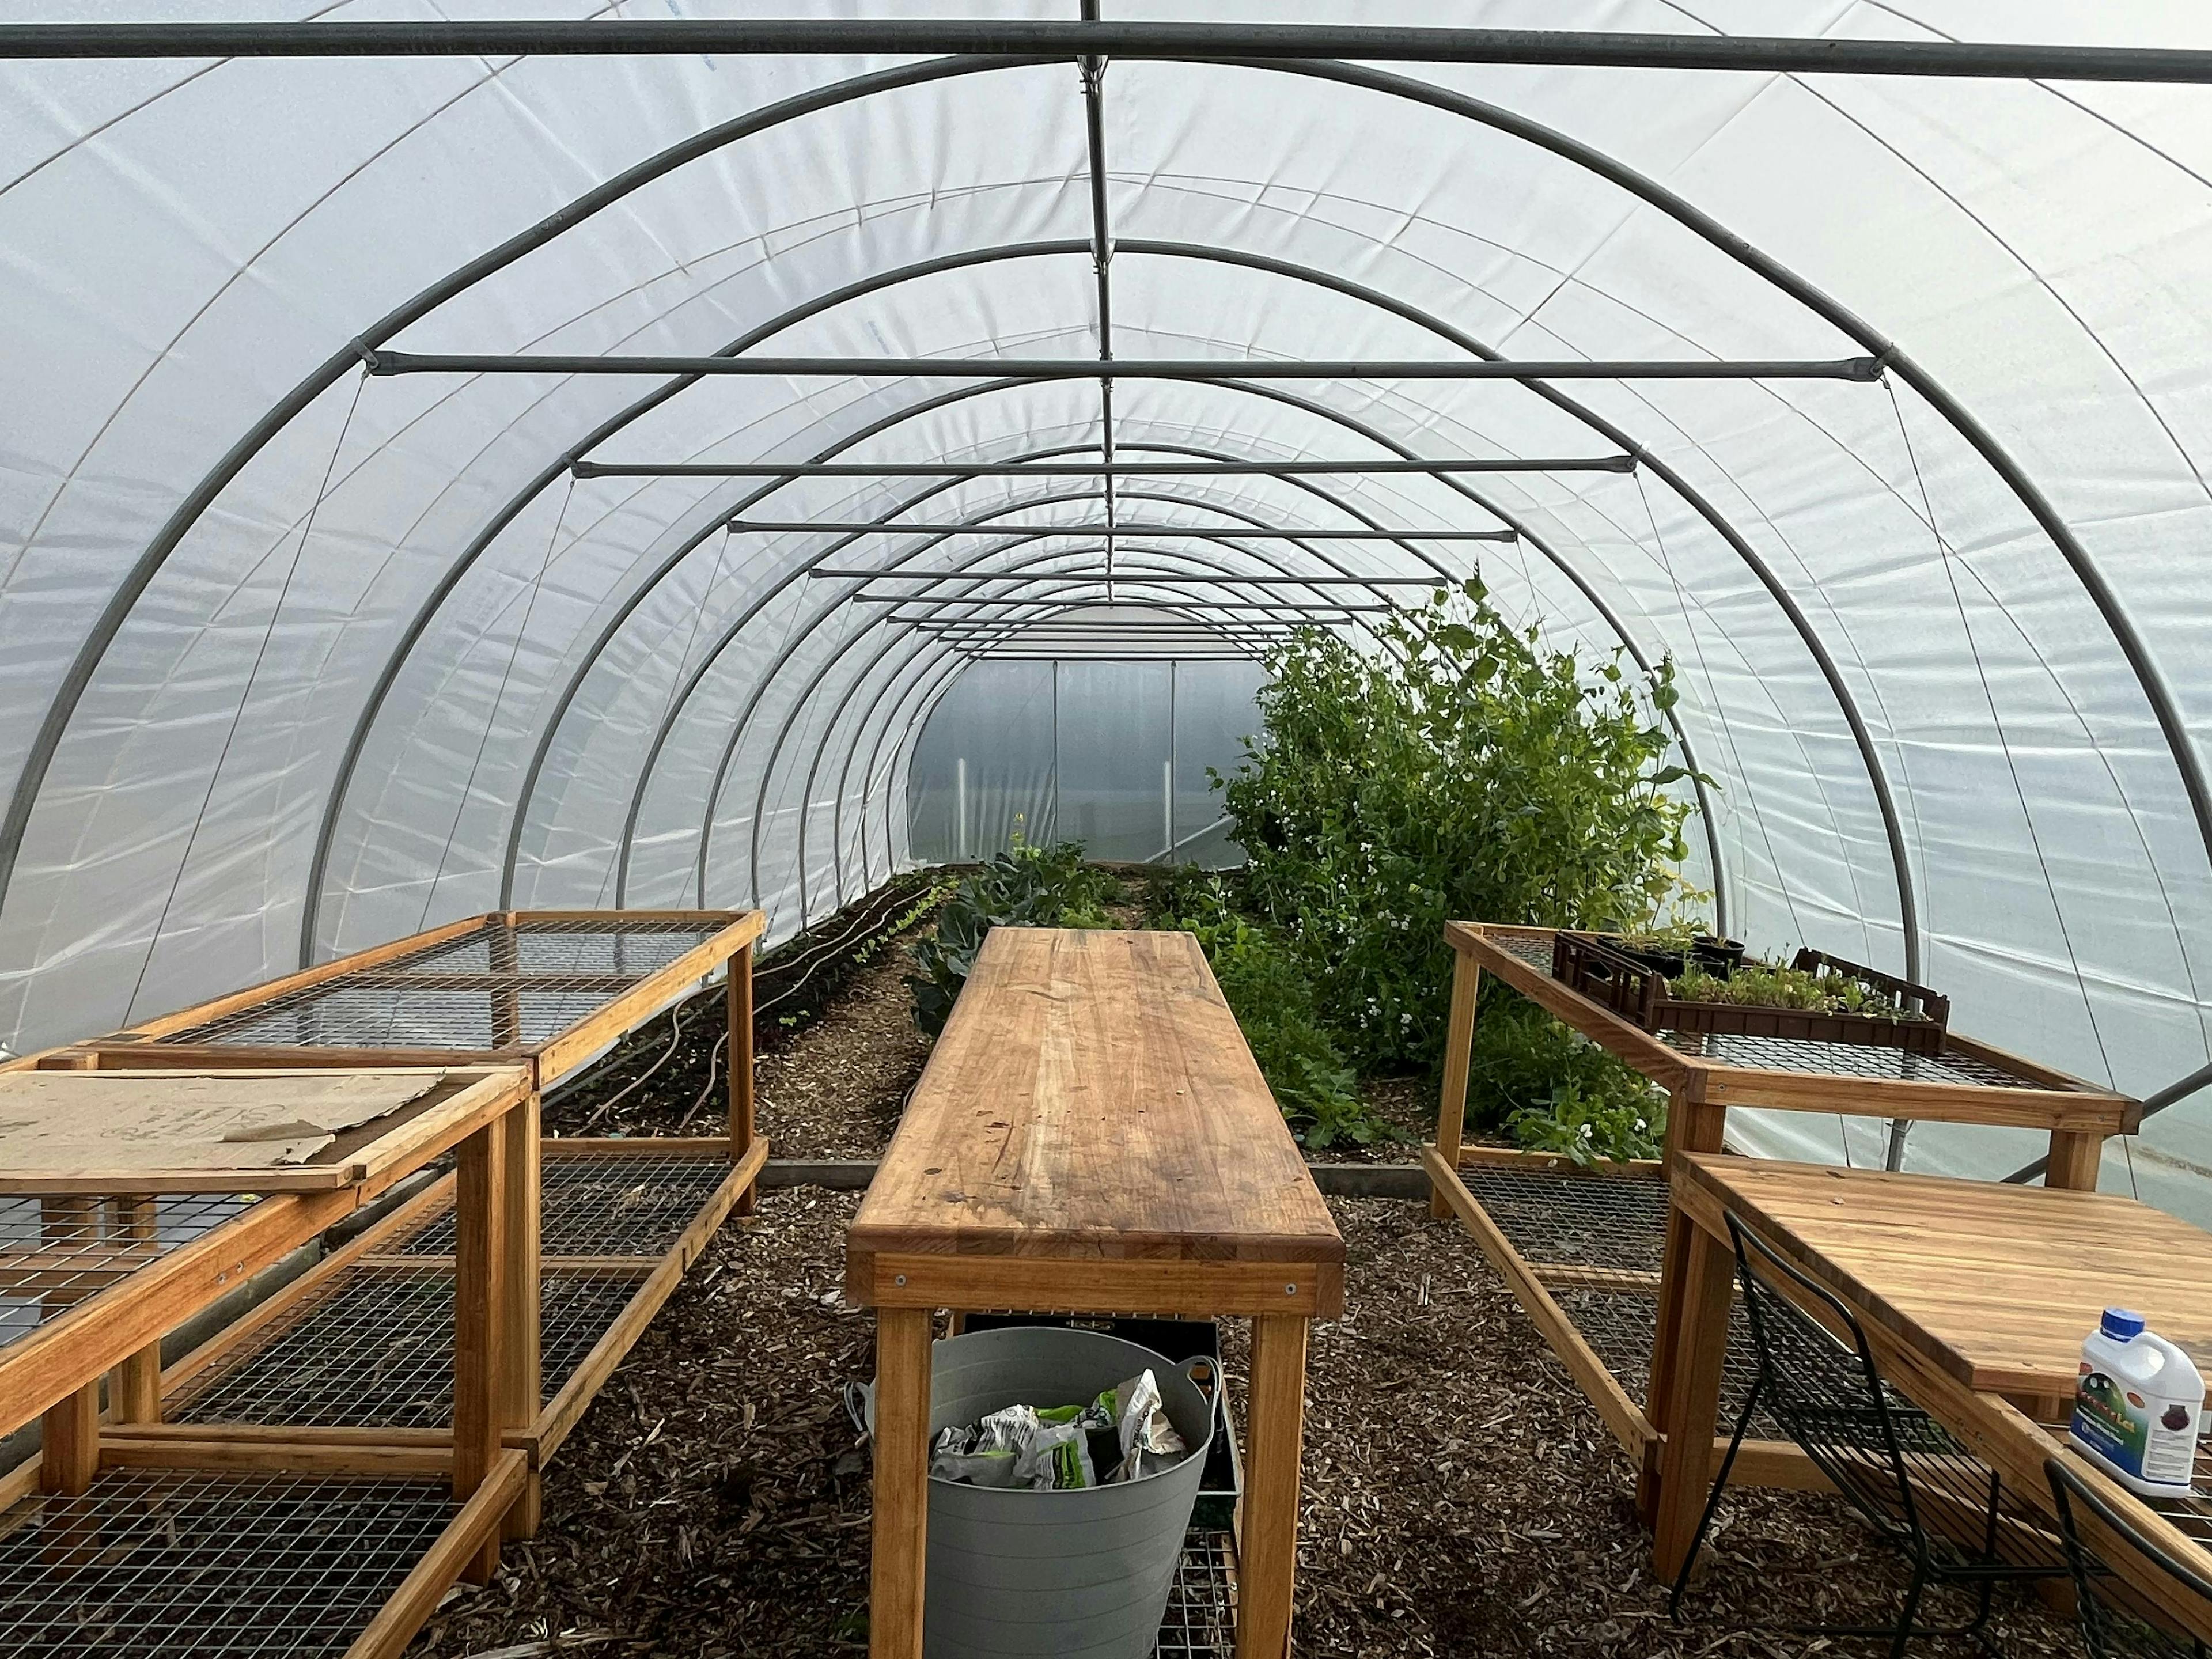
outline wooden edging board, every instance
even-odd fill
[[[1450,921],[1444,925],[1447,942],[1553,1015],[1670,1091],[1697,1080],[1703,1103],[1978,1124],[2095,1134],[2132,1133],[2140,1123],[2140,1103],[1958,1036],[1948,1039],[1954,1051],[2027,1079],[2039,1086],[2012,1088],[1787,1071],[1742,1066],[1682,1053],[1494,943],[1493,937],[1548,937],[1553,930]]]

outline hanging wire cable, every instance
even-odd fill
[[[522,642],[528,635],[536,605],[544,586],[577,483],[571,474],[538,570],[527,590],[522,616],[511,644],[496,690],[463,787],[457,793],[453,815],[442,844],[437,866],[427,885],[416,932],[427,927],[436,890],[441,879],[491,736],[496,726]]]
[[[2067,921],[2027,799],[2010,741],[1997,710],[1989,678],[1957,579],[1952,549],[1941,532],[1892,378],[1885,374],[1882,382],[1892,403],[1893,411],[1931,534],[1990,714],[1992,727],[2006,766],[2054,915],[2084,1005],[2085,1013],[2108,1079],[2114,1075],[2081,963],[2072,945]]]
[[[227,760],[271,643],[289,593],[300,567],[368,378],[365,368],[357,379],[315,496],[307,512],[240,696],[234,710],[185,847],[161,906],[124,1013],[124,1024],[130,1024],[149,971],[169,915],[180,889]]]

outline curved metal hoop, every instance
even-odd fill
[[[1841,305],[1646,175],[1539,122],[1428,83],[1351,64],[1236,60],[1234,67],[1327,79],[1395,96],[1486,125],[1542,148],[1638,196],[1881,356],[1982,456],[2045,530],[2111,630],[2151,708],[2188,795],[2208,856],[2212,856],[2212,794],[2190,734],[2156,660],[2096,564],[2040,490],[1994,437],[1925,370]],[[351,367],[359,344],[376,344],[459,293],[650,179],[753,131],[882,90],[1056,59],[938,60],[882,71],[813,91],[702,133],[640,164],[430,287],[329,360],[252,428],[180,504],[113,596],[81,648],[39,728],[0,827],[0,902],[3,902],[33,807],[79,700],[122,625],[166,558],[216,495],[271,436]],[[1901,830],[1872,741],[1816,633],[1801,623],[1800,630],[1837,695],[1867,765],[1892,844],[1908,965],[1919,958],[1918,926]],[[1777,600],[1795,610],[1784,590],[1771,585]]]

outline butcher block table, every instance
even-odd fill
[[[1855,1310],[1886,1378],[1953,1431],[2027,1502],[2052,1507],[2045,1466],[2061,1442],[2023,1407],[2051,1421],[2071,1402],[2081,1344],[2106,1306],[2128,1306],[2212,1370],[2212,1234],[2128,1198],[2090,1191],[2046,1188],[1692,1153],[1679,1159],[1671,1176],[1674,1206],[1692,1225],[1680,1346],[1670,1398],[1655,1403],[1664,1434],[1655,1547],[1662,1579],[1675,1575],[1710,1486],[1715,1416],[1735,1268],[1727,1213]],[[2086,1478],[2146,1534],[2183,1558],[2200,1553],[2171,1521],[2090,1470]],[[2172,1588],[2150,1577],[2136,1585],[2192,1625],[2212,1613],[2172,1601]],[[2128,1572],[2132,1559],[2115,1552],[2114,1570]]]
[[[1239,1659],[1285,1659],[1291,1626],[1308,1322],[1341,1312],[1344,1244],[1194,939],[1186,933],[998,928],[990,933],[848,1236],[847,1296],[878,1310],[878,1377],[870,1641],[872,1659],[915,1659],[921,1653],[932,1334],[936,1310],[1250,1316],[1252,1333],[1237,1650]]]

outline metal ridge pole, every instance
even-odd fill
[[[428,354],[364,348],[359,355],[367,373],[380,377],[425,373],[675,375],[808,378],[881,377],[982,378],[1041,380],[1086,379],[1553,380],[1829,380],[1870,383],[1880,380],[1881,358],[1741,360],[1703,359],[1546,360],[1464,359],[1289,360],[1259,358],[1125,359],[788,356],[509,353]]]
[[[1020,57],[1290,60],[1333,58],[1381,62],[1709,70],[1762,74],[1822,74],[2212,84],[2212,52],[2178,48],[1427,27],[1188,22],[818,19],[46,24],[0,25],[0,59],[297,58],[558,55],[965,55]]]
[[[1260,575],[1237,577],[1239,583],[1265,586],[1321,586],[1455,588],[1460,579],[1436,576],[1320,576]],[[921,580],[931,582],[988,580],[999,573],[989,571],[834,569],[815,567],[805,573],[811,578],[872,579],[878,577]],[[1116,575],[1142,576],[1154,583],[1211,585],[1223,579],[1188,572],[1165,572],[1132,566],[1117,570]],[[845,596],[848,602],[864,604],[903,604],[924,598],[949,597],[912,591],[891,593],[854,593]],[[1047,573],[1051,579],[1072,582],[1092,582],[1104,579],[1104,570],[1079,568]],[[982,599],[972,599],[970,603],[986,603]]]
[[[1280,539],[1512,543],[1519,532],[1509,528],[1486,530],[1329,527],[1269,528],[1084,524],[1018,524],[963,525],[936,523],[901,524],[866,521],[772,521],[729,520],[724,526],[730,531],[774,533],[975,535],[1132,535],[1147,537],[1212,536],[1231,539],[1262,540]],[[1008,510],[1017,510],[1026,503],[1012,502]]]
[[[785,463],[608,463],[576,459],[568,470],[577,479],[618,477],[1246,477],[1321,475],[1431,475],[1559,472],[1633,473],[1638,463],[1633,454],[1527,459],[1496,458],[1239,460],[1154,463],[1128,462],[1027,465],[1012,462]]]

